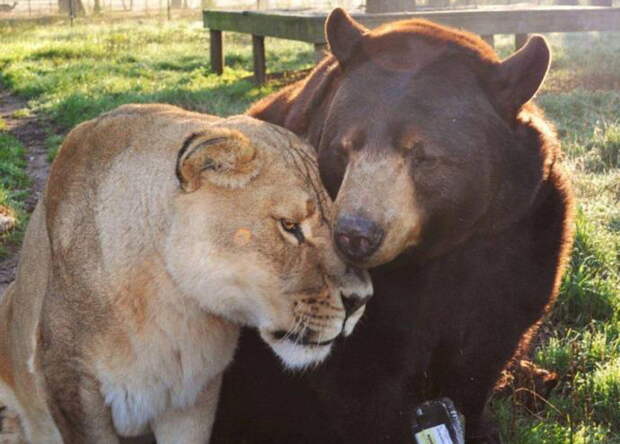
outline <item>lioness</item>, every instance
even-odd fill
[[[241,325],[254,326],[287,367],[304,367],[324,360],[337,336],[350,334],[372,290],[367,273],[347,267],[335,254],[330,235],[331,203],[320,182],[312,149],[287,130],[244,116],[220,119],[165,105],[127,105],[80,125],[69,134],[52,167],[47,188],[33,215],[26,234],[16,281],[10,286],[0,308],[0,399],[19,412],[30,442],[113,443],[121,436],[136,436],[151,429],[159,443],[203,443],[208,441],[217,402],[222,372],[231,361]]]

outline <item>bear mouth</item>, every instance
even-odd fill
[[[317,331],[311,330],[306,330],[303,334],[295,333],[291,333],[283,330],[279,330],[272,333],[273,338],[276,340],[284,340],[292,342],[298,345],[309,346],[324,346],[331,345],[340,335],[340,333],[336,336],[328,340],[322,341],[314,341],[309,338]]]

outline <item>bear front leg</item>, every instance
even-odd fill
[[[452,358],[435,364],[429,372],[434,384],[438,388],[439,396],[450,398],[455,404],[457,408],[465,417],[466,443],[471,444],[495,444],[501,442],[499,432],[495,423],[485,416],[485,408],[489,397],[494,386],[500,375],[501,371],[512,355],[518,342],[519,335],[517,331],[504,331],[502,335],[488,333],[498,331],[494,328],[482,328],[467,335],[472,339],[469,345],[463,345],[450,351],[444,350],[441,354]]]
[[[452,384],[441,388],[442,392],[449,398],[454,401],[458,409],[465,416],[466,424],[465,422],[466,440],[467,444],[499,444],[501,441],[497,424],[486,415],[485,408],[490,391],[487,387],[492,387],[497,378],[494,374],[494,376],[481,379],[479,374],[477,379],[474,375],[458,379],[464,384],[467,379],[470,384],[466,387],[457,388]]]
[[[155,435],[158,444],[204,444],[209,441],[215,417],[222,380],[222,373],[207,383],[198,396],[194,405],[188,407],[183,409],[170,409],[151,422],[151,427]]]

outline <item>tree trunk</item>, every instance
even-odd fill
[[[182,0],[170,0],[170,7],[174,9],[180,9],[182,6]]]

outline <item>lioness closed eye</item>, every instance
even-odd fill
[[[52,168],[47,188],[32,217],[26,235],[16,281],[10,286],[0,307],[0,399],[20,413],[28,439],[35,443],[51,442],[82,443],[116,442],[119,436],[135,436],[152,430],[160,443],[203,443],[208,440],[216,407],[222,372],[231,361],[241,325],[254,326],[287,367],[304,367],[325,359],[335,338],[351,332],[372,289],[366,272],[350,269],[335,255],[330,233],[331,203],[320,182],[312,149],[286,130],[243,116],[221,119],[162,105],[128,105],[79,126],[69,134]]]

